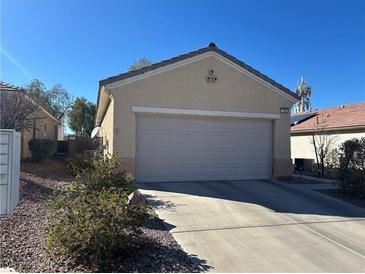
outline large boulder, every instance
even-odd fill
[[[147,204],[146,198],[145,198],[139,190],[135,190],[135,191],[131,193],[128,197],[128,205],[142,205],[146,206]]]

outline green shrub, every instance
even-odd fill
[[[354,138],[346,141],[342,144],[341,144],[339,149],[340,153],[340,159],[339,159],[342,176],[342,181],[340,185],[344,193],[348,194],[355,195],[365,198],[365,137],[358,139]]]
[[[135,190],[135,179],[132,173],[123,170],[122,163],[119,158],[113,155],[105,157],[101,155],[95,155],[86,159],[82,155],[77,155],[67,160],[66,166],[66,170],[69,175],[76,177],[77,181],[85,187],[91,190],[100,190],[105,187],[118,187],[123,189],[128,192]]]
[[[49,158],[55,154],[57,150],[57,141],[48,139],[33,139],[28,142],[28,143],[32,156],[33,161],[38,161]]]
[[[85,158],[81,155],[78,154],[66,160],[66,171],[68,175],[75,177],[82,172],[84,171],[82,170],[92,169],[93,167],[93,160],[91,157],[87,158]]]
[[[145,207],[139,206],[135,206],[131,207],[127,206],[128,197],[126,192],[113,187],[108,189],[106,188],[100,191],[85,191],[77,188],[73,188],[62,194],[57,195],[54,200],[49,202],[48,206],[52,215],[55,220],[50,227],[46,239],[48,248],[57,253],[61,253],[90,260],[97,263],[106,259],[112,259],[126,251],[127,248],[133,245],[135,238],[140,234],[140,228],[144,223],[147,216]]]
[[[53,221],[49,228],[46,238],[47,246],[50,251],[85,259],[90,263],[101,264],[104,260],[112,259],[123,254],[135,243],[148,216],[146,207],[142,205],[128,205],[128,196],[135,188],[134,179],[127,173],[120,170],[120,161],[117,157],[103,158],[93,157],[92,165],[80,170],[77,175],[77,182],[70,185],[66,191],[58,192],[48,201],[46,206]]]
[[[123,171],[122,167],[122,163],[119,158],[115,156],[103,157],[93,156],[91,160],[91,166],[80,170],[77,173],[76,177],[79,183],[87,189],[94,191],[99,191],[104,188],[115,187],[120,188],[129,193],[130,193],[136,189],[134,176],[129,172]]]

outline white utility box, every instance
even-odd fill
[[[19,187],[20,165],[21,134],[15,130],[5,129],[0,129],[0,217],[5,217],[10,214],[16,206],[19,200]]]

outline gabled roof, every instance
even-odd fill
[[[21,88],[18,87],[14,85],[9,84],[4,82],[0,82],[0,89],[1,91],[18,92],[24,92],[25,95],[34,103],[44,112],[53,119],[57,121],[58,121],[56,117],[50,113],[36,100],[27,93]]]
[[[96,113],[95,125],[99,126],[104,116],[106,110],[105,108],[107,104],[105,100],[102,107],[100,106],[103,99],[101,94],[108,93],[107,86],[123,80],[129,79],[133,77],[142,76],[145,74],[164,67],[170,65],[207,53],[211,52],[215,53],[219,55],[241,68],[247,71],[259,79],[267,83],[282,93],[282,95],[290,99],[294,102],[300,99],[298,95],[282,85],[255,69],[224,51],[216,47],[216,46],[212,41],[208,46],[197,50],[193,51],[162,61],[143,67],[139,69],[119,74],[99,81],[99,85],[97,102]]]
[[[129,78],[135,76],[140,75],[153,70],[190,58],[208,52],[214,52],[222,56],[243,68],[269,83],[282,91],[283,91],[296,99],[300,99],[298,95],[282,85],[250,66],[224,51],[216,47],[215,43],[211,42],[208,46],[197,50],[193,51],[165,60],[161,61],[139,69],[119,74],[99,81],[99,87]]]
[[[343,130],[353,128],[365,128],[365,102],[360,102],[342,105],[334,106],[326,108],[315,110],[311,112],[307,112],[295,114],[292,114],[292,118],[299,115],[310,114],[314,114],[308,118],[291,126],[291,133],[310,132],[316,130],[317,120],[318,118],[318,123],[325,123],[325,130]]]

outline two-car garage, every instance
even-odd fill
[[[270,179],[272,172],[272,121],[267,119],[210,118],[202,117],[157,115],[137,115],[136,130],[136,178],[140,182],[219,180],[262,179]]]
[[[296,94],[263,74],[210,43],[207,47],[193,51],[132,71],[113,76],[100,81],[96,119],[96,126],[101,128],[99,132],[103,140],[105,152],[118,155],[124,163],[124,168],[136,175],[137,182],[154,182],[264,179],[282,176],[288,176],[292,173],[293,167],[290,155],[290,108],[299,99]]]

